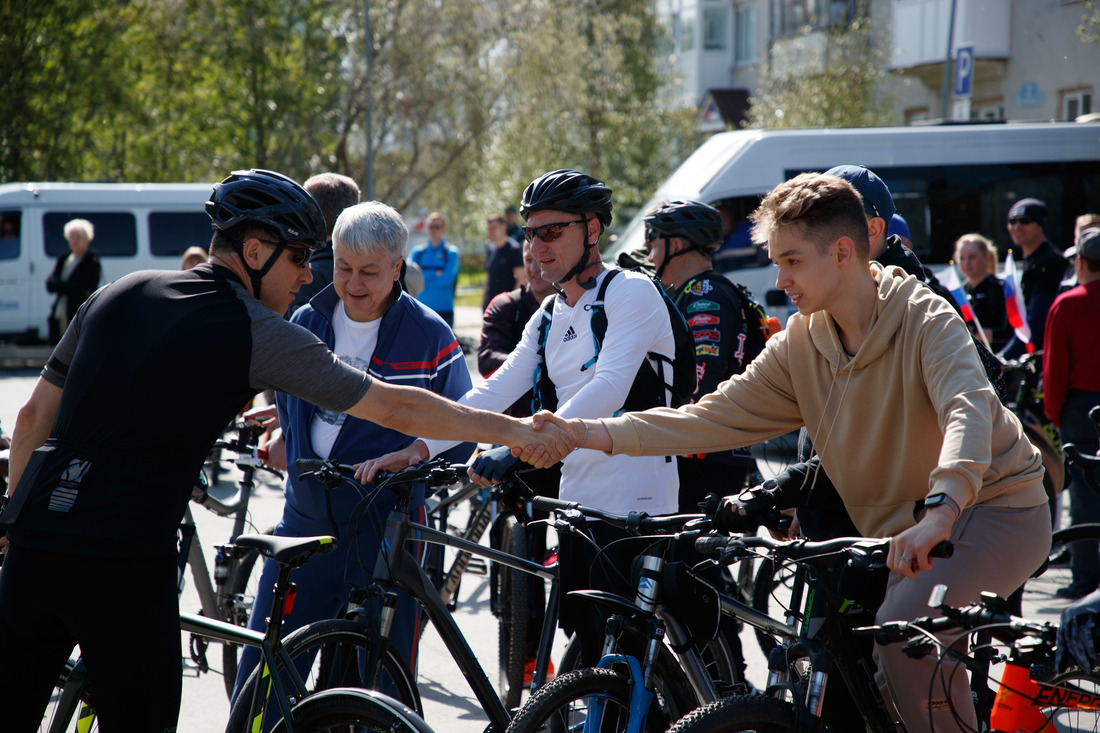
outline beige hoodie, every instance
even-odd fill
[[[964,322],[946,302],[902,269],[870,264],[878,286],[878,299],[867,339],[852,359],[844,352],[833,319],[824,312],[791,316],[786,329],[770,339],[766,348],[741,375],[734,376],[698,402],[678,409],[658,408],[602,421],[612,436],[614,454],[655,455],[718,451],[748,445],[805,426],[854,523],[865,537],[893,536],[915,524],[915,502],[935,493],[946,493],[963,508],[977,504],[1024,508],[1045,504],[1040,454],[1026,438],[1016,416],[1000,404],[982,368]]]

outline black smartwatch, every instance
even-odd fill
[[[942,505],[952,503],[948,495],[944,493],[938,493],[929,496],[924,500],[923,507],[927,509]]]

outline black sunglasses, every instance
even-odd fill
[[[650,227],[645,227],[645,237],[644,241],[647,243],[656,239],[667,238],[666,234]]]
[[[291,246],[284,241],[275,241],[258,238],[262,243],[276,247],[283,246],[292,264],[300,268],[306,267],[313,251],[307,248]]]
[[[559,238],[566,227],[573,225],[586,223],[587,219],[582,219],[568,222],[559,222],[546,224],[538,227],[529,227],[525,226],[521,228],[526,240],[531,243],[537,237],[545,243],[551,242]]]
[[[1025,217],[1013,217],[1008,219],[1008,225],[1027,225],[1032,223],[1034,221],[1032,219]]]

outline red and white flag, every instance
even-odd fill
[[[1027,318],[1027,313],[1014,260],[1010,251],[1006,257],[1004,269],[1004,280],[1003,284],[1008,321],[1013,328],[1016,336],[1026,344],[1028,353],[1034,352],[1031,333]]]

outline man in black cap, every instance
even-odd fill
[[[1024,257],[1024,266],[1021,278],[1021,289],[1027,312],[1027,319],[1035,350],[1043,350],[1046,316],[1059,292],[1059,287],[1068,267],[1068,261],[1046,239],[1043,229],[1046,223],[1047,207],[1045,203],[1035,198],[1025,198],[1016,202],[1009,211],[1007,222],[1008,231],[1014,245],[1022,250]],[[1006,357],[1018,356],[1024,352],[1024,345],[1016,336],[1005,349]]]

